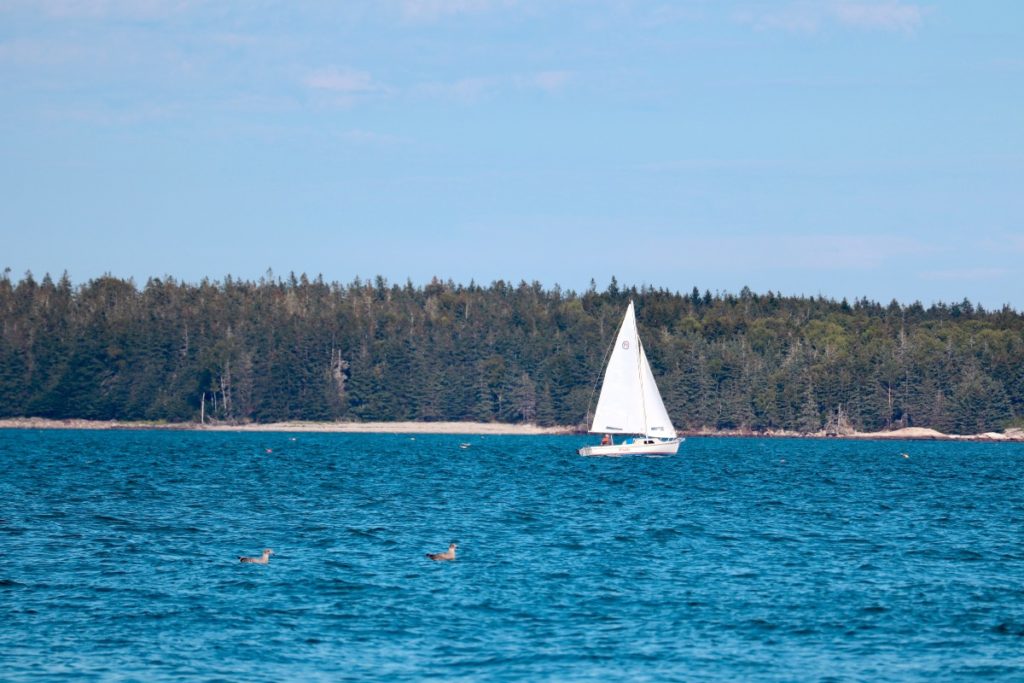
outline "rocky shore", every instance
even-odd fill
[[[840,433],[816,432],[802,432],[783,430],[754,431],[750,430],[715,430],[707,428],[680,432],[685,436],[700,436],[717,437],[728,436],[762,438],[828,438],[874,440],[936,440],[959,441],[1015,441],[1024,442],[1024,429],[1016,428],[1008,429],[1003,432],[988,432],[968,435],[943,433],[931,428],[908,427],[889,431],[869,432],[845,431]]]

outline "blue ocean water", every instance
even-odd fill
[[[736,439],[688,439],[674,458],[579,458],[573,450],[592,439],[570,437],[39,431],[1,430],[0,443],[0,675],[3,680],[457,680],[1024,680],[1024,444]],[[459,543],[457,562],[433,563],[423,553],[444,550],[451,540]],[[266,546],[276,551],[268,566],[239,564],[237,555],[257,554]]]

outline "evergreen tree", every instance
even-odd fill
[[[819,430],[840,405],[852,426],[866,430],[918,426],[961,431],[997,430],[1024,417],[1024,317],[1008,307],[990,312],[968,301],[932,306],[847,302],[740,291],[738,296],[694,289],[685,295],[611,282],[603,293],[593,285],[581,294],[528,282],[462,286],[436,279],[424,287],[391,285],[381,278],[341,285],[301,275],[191,284],[153,277],[140,290],[130,281],[105,276],[74,287],[68,277],[35,279],[30,272],[16,283],[6,274],[0,281],[0,409],[3,416],[75,417],[199,421],[200,413],[217,420],[355,419],[370,420],[534,420],[546,424],[578,424],[586,420],[627,300],[635,300],[641,335],[671,417],[679,427]]]

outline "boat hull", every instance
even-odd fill
[[[684,439],[680,438],[670,439],[645,439],[637,438],[631,443],[626,443],[601,446],[591,446],[580,448],[577,454],[585,456],[593,456],[616,457],[638,455],[675,455],[678,451],[679,445]]]

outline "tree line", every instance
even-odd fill
[[[140,288],[133,281],[106,276],[76,286],[67,278],[0,278],[0,416],[164,421],[401,420],[468,420],[583,425],[594,406],[605,359],[629,299],[635,301],[641,335],[669,413],[678,428],[818,431],[841,420],[864,432],[917,425],[960,434],[996,430],[1024,422],[1024,316],[1008,306],[990,311],[968,301],[928,306],[752,293],[673,292],[652,288],[620,287],[614,278],[602,292],[594,285],[582,293],[528,283],[459,284],[436,279],[423,286],[391,284],[381,277],[342,284],[292,274],[285,279],[270,274],[256,281],[233,279],[187,283],[170,278],[151,278]]]

